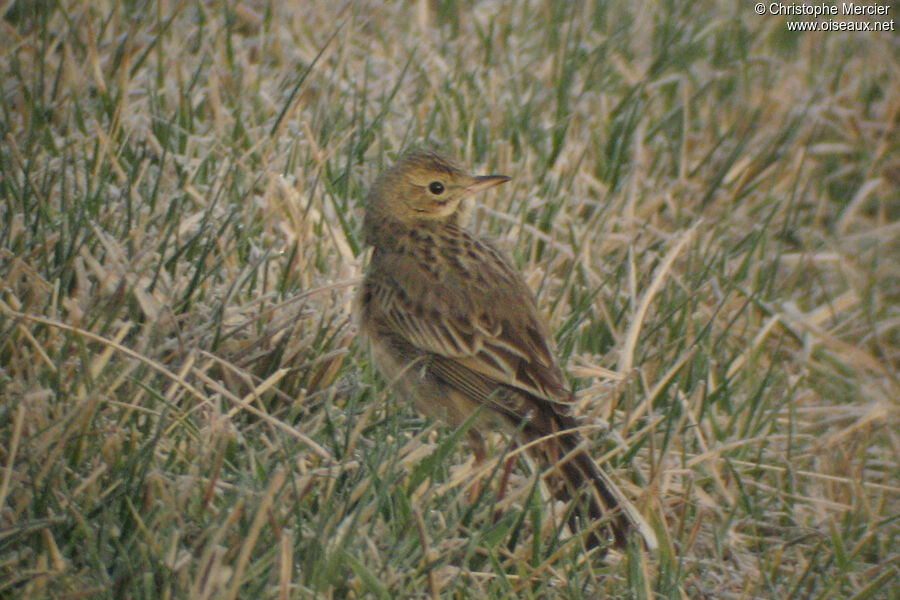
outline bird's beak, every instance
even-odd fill
[[[500,184],[510,181],[510,177],[503,175],[487,175],[483,176],[477,176],[472,178],[472,182],[464,188],[470,193],[473,193],[485,190]]]

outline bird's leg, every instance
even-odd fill
[[[473,468],[480,466],[487,456],[486,445],[484,438],[476,431],[470,430],[468,435],[474,456],[474,461]],[[470,504],[474,504],[480,496],[481,492],[481,481],[478,477],[469,489],[469,500]]]
[[[503,475],[498,496],[498,501],[504,497],[508,483],[509,478],[514,464],[515,458],[514,456],[511,456],[506,459],[506,463],[504,469]]]
[[[504,498],[509,479],[515,460],[515,456],[509,456],[506,460],[497,499],[498,502]],[[494,514],[495,523],[500,517],[500,511],[499,510]]]

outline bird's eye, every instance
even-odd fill
[[[440,195],[445,191],[445,187],[442,183],[438,181],[434,181],[429,184],[428,188],[431,193],[435,195]]]

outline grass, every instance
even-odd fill
[[[420,2],[381,7],[353,3],[25,1],[3,3],[0,217],[0,598],[597,598],[887,598],[900,596],[900,200],[900,46],[892,33],[787,33],[784,16],[756,16],[749,5],[720,2],[615,4]],[[349,309],[365,259],[358,231],[366,187],[403,147],[434,144],[473,169],[515,175],[502,191],[484,196],[476,227],[505,246],[540,298],[577,391],[594,452],[653,522],[662,543],[656,555],[635,547],[604,560],[585,556],[525,463],[515,468],[507,495],[497,494],[507,441],[495,438],[492,461],[473,466],[459,432],[423,420],[378,377],[356,339]]]

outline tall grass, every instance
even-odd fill
[[[788,33],[784,17],[757,16],[743,3],[416,2],[398,4],[75,0],[65,2],[16,0],[1,7],[3,97],[0,128],[0,596],[14,598],[440,598],[886,598],[900,596],[900,368],[900,43],[891,33]],[[475,228],[499,241],[526,275],[553,326],[597,457],[654,523],[662,548],[586,557],[528,463],[518,462],[504,496],[498,485],[510,445],[493,439],[492,460],[476,466],[457,432],[423,420],[375,374],[350,320],[353,291],[366,260],[358,229],[365,189],[404,147],[432,144],[475,169],[515,176],[505,190],[484,197]]]

